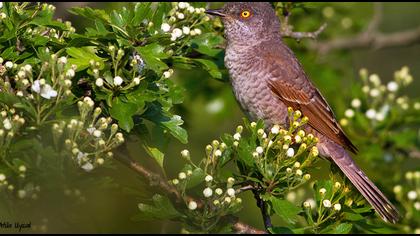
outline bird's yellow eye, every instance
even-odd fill
[[[246,18],[250,17],[251,13],[249,12],[251,11],[245,10],[241,12],[241,16],[242,18]]]

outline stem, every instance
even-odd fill
[[[270,216],[267,212],[267,207],[265,202],[260,198],[259,193],[257,190],[253,190],[254,196],[257,202],[257,206],[259,207],[262,214],[264,224],[266,231],[269,231],[270,228],[272,228],[272,224]]]

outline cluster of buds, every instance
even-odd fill
[[[389,114],[392,107],[395,107],[402,110],[406,110],[410,108],[410,102],[407,96],[399,96],[399,92],[402,87],[406,87],[413,81],[413,77],[409,72],[409,68],[406,65],[394,73],[394,80],[392,80],[385,85],[377,74],[369,74],[366,69],[360,69],[359,74],[363,83],[362,91],[366,96],[366,100],[367,104],[372,104],[372,107],[367,107],[365,111],[362,108],[362,100],[359,98],[354,98],[351,102],[351,108],[346,109],[344,113],[345,118],[340,119],[340,125],[346,126],[350,120],[355,118],[357,111],[361,113],[374,123],[379,123],[385,120]],[[412,103],[413,108],[416,110],[420,110],[420,103]]]
[[[407,171],[404,175],[405,183],[403,184],[394,186],[393,191],[395,195],[397,200],[403,204],[401,204],[405,209],[405,218],[409,220],[415,220],[415,216],[420,209],[420,171]]]
[[[200,28],[197,27],[205,21],[209,21],[209,17],[205,15],[205,8],[196,8],[186,2],[175,2],[172,4],[173,8],[169,12],[167,20],[161,26],[161,32],[170,34],[171,41],[175,41],[178,39],[190,36],[200,35],[202,32]]]
[[[124,142],[123,134],[118,132],[118,124],[112,124],[112,119],[110,118],[100,117],[102,110],[98,107],[95,108],[93,100],[89,97],[85,97],[83,100],[78,102],[78,106],[80,115],[80,119],[71,119],[70,121],[57,123],[52,126],[52,130],[55,143],[64,143],[64,147],[68,150],[72,157],[81,168],[87,171],[90,171],[96,167],[104,164],[105,160],[113,156],[112,150]]]
[[[58,22],[63,23],[63,25],[62,29],[53,28],[40,25],[39,26],[35,26],[31,24],[25,27],[24,35],[29,38],[41,37],[46,38],[50,41],[53,41],[61,43],[71,36],[75,32],[75,28],[72,25],[70,21],[65,21],[64,24],[61,19],[57,19]],[[45,14],[45,12],[51,12],[47,14],[54,14],[55,6],[50,4],[44,3],[45,4],[34,6],[39,9],[37,9],[32,17],[34,17],[39,14]],[[16,9],[22,9],[16,7]]]
[[[304,172],[306,167],[310,166],[317,156],[319,151],[316,146],[318,139],[311,134],[307,134],[304,130],[304,125],[308,123],[308,118],[302,115],[300,111],[295,111],[291,108],[288,108],[290,124],[287,129],[276,124],[269,128],[267,133],[265,130],[262,123],[251,122],[249,126],[250,130],[256,138],[255,142],[256,146],[252,154],[252,158],[255,165],[267,181],[271,181],[275,182],[280,179],[284,182],[288,184],[288,187],[296,187],[306,182],[311,178],[310,174]],[[235,150],[239,151],[241,148],[242,131],[243,127],[238,125],[236,132],[233,136],[233,145]]]
[[[336,217],[340,214],[342,208],[342,204],[349,206],[351,206],[353,202],[352,198],[349,195],[350,189],[339,182],[328,181],[329,183],[324,186],[318,186],[314,189],[318,192],[316,192],[316,200],[311,198],[303,202],[302,205],[304,209],[307,218],[310,219],[309,222],[324,222],[328,219]],[[317,216],[317,219],[312,219]],[[329,186],[328,188],[325,186]]]
[[[4,153],[8,148],[14,138],[21,128],[25,123],[25,120],[21,115],[17,114],[16,110],[14,108],[8,109],[3,108],[5,109],[1,109],[0,114],[0,157],[3,157]]]
[[[113,45],[108,46],[108,50],[111,56],[113,65],[113,69],[115,70],[115,76],[113,77],[105,74],[101,74],[100,68],[102,63],[92,60],[90,62],[91,72],[94,78],[96,87],[101,90],[110,93],[114,90],[118,90],[122,91],[124,90],[128,90],[139,85],[141,80],[145,77],[140,77],[135,75],[141,73],[140,69],[135,71],[135,73],[132,78],[126,78],[122,75],[118,75],[117,71],[120,64],[125,53],[123,49],[118,49]],[[141,55],[135,55],[130,62],[130,66],[141,68],[144,66],[144,63],[140,56]]]

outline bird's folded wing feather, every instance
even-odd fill
[[[265,45],[269,50],[262,48],[257,54],[260,58],[264,68],[269,70],[270,75],[269,84],[273,93],[277,95],[282,102],[296,110],[300,110],[303,114],[309,118],[309,125],[315,130],[356,154],[357,149],[346,136],[336,120],[333,112],[326,101],[315,86],[310,81],[305,74],[302,67],[292,52],[284,44],[279,47],[273,47],[270,45]]]

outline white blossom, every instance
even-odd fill
[[[334,206],[334,210],[339,211],[341,210],[341,204],[337,203],[338,204],[334,204],[333,208]]]
[[[231,196],[229,197],[234,197],[235,195],[235,190],[232,188],[228,188],[226,192],[227,192],[227,195]]]
[[[54,90],[49,84],[45,84],[45,80],[35,80],[31,88],[34,92],[38,93],[43,97],[47,99],[58,96],[57,95],[57,91]]]
[[[102,132],[100,130],[97,130],[93,131],[93,136],[97,137],[97,138],[101,137]]]
[[[184,20],[185,16],[183,13],[178,13],[177,16],[177,18],[182,20],[183,18]]]
[[[238,141],[240,140],[241,136],[241,134],[239,133],[235,133],[233,136],[234,139]]]
[[[184,172],[180,172],[178,176],[178,178],[182,180],[182,179],[186,179],[186,174]]]
[[[12,128],[12,124],[10,120],[7,118],[3,120],[3,126],[6,130],[10,130]]]
[[[351,106],[355,108],[359,108],[361,105],[361,101],[358,99],[356,98],[351,101]]]
[[[67,64],[67,58],[63,56],[64,57],[60,57],[58,60],[58,63],[63,64]]]
[[[75,71],[72,69],[68,69],[66,73],[66,76],[71,78],[75,76]]]
[[[101,78],[97,78],[99,79],[96,79],[95,83],[98,87],[102,87],[104,83],[104,80]]]
[[[203,190],[203,195],[207,198],[212,196],[213,194],[213,190],[210,188],[208,187]]]
[[[222,156],[222,152],[220,150],[216,150],[214,153],[215,156],[218,157]]]
[[[375,88],[369,91],[371,92],[369,93],[371,97],[375,97],[379,96],[380,92],[378,89]]]
[[[415,200],[417,198],[417,194],[416,191],[412,190],[411,192],[410,190],[407,194],[408,199],[413,200]]]
[[[135,77],[133,80],[133,82],[135,85],[139,85],[140,81],[140,78],[139,77]]]
[[[213,179],[214,178],[210,175],[207,175],[205,178],[206,183],[207,182],[211,182]]]
[[[18,169],[20,172],[26,172],[26,166],[22,165],[20,165]]]
[[[113,81],[114,85],[119,86],[123,83],[123,79],[119,76],[115,76],[117,77],[114,77]]]
[[[293,148],[289,148],[286,153],[286,156],[289,157],[293,157],[295,153],[294,149]]]
[[[165,71],[163,74],[164,78],[170,78],[171,77],[171,73],[169,71]]]
[[[4,182],[2,181],[6,180],[6,176],[2,173],[0,173],[0,182]]]
[[[264,149],[260,146],[259,145],[256,149],[256,151],[258,154],[262,154],[264,151]]]
[[[220,188],[216,188],[215,191],[216,194],[221,195],[223,194],[223,190]]]
[[[81,168],[88,172],[92,170],[93,170],[94,166],[89,162],[86,162],[85,164],[81,166]]]
[[[190,28],[185,26],[183,27],[182,28],[182,32],[186,35],[188,35],[190,32]]]
[[[319,191],[320,194],[323,195],[326,193],[326,189],[325,188],[321,188]]]
[[[13,68],[13,62],[9,61],[8,60],[5,64],[5,66],[8,70],[9,69]]]
[[[367,110],[365,114],[366,114],[366,117],[370,119],[374,119],[376,116],[376,111],[374,109],[371,109]]]
[[[225,197],[224,202],[229,203],[231,202],[231,198],[229,197]]]
[[[183,2],[179,2],[178,5],[179,8],[182,9],[187,8],[189,5],[189,3]]]
[[[323,203],[324,207],[329,208],[331,207],[331,203],[330,200],[326,199],[327,200],[323,200]]]
[[[172,35],[176,37],[174,38],[178,38],[181,37],[183,32],[182,31],[181,29],[177,28],[175,28],[174,30],[173,28]]]
[[[202,33],[201,29],[197,28],[195,28],[194,31],[196,35],[200,35]]]
[[[398,90],[398,84],[394,81],[392,81],[387,84],[387,88],[390,92],[394,92]]]
[[[164,32],[169,32],[170,28],[170,25],[167,23],[163,23],[161,26],[161,30]]]
[[[347,109],[345,112],[345,116],[349,118],[350,118],[354,117],[354,113],[355,114],[353,110],[351,109]]]
[[[397,194],[401,192],[402,190],[402,186],[400,185],[396,185],[395,187],[394,185],[393,191],[396,195]]]
[[[280,129],[279,125],[274,125],[271,129],[271,133],[274,134],[278,134]]]
[[[197,207],[197,203],[194,201],[190,201],[188,205],[188,208],[191,210],[195,210]]]

